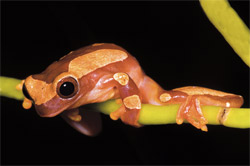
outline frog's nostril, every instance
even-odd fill
[[[32,100],[31,96],[29,94],[25,85],[24,83],[23,86],[22,91],[24,95],[27,99]]]

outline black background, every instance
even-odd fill
[[[145,72],[167,90],[183,86],[194,85],[201,86],[242,95],[246,101],[243,107],[249,108],[249,69],[209,21],[202,10],[198,1],[184,2],[180,1],[174,2],[168,1],[166,2],[2,2],[1,15],[1,75],[22,79],[32,74],[41,72],[51,63],[74,49],[97,42],[106,42],[115,43],[125,48],[137,58]],[[92,138],[80,134],[63,121],[60,116],[52,118],[42,118],[37,115],[33,107],[28,111],[23,109],[20,102],[1,96],[1,164],[8,164],[113,164],[238,164],[249,164],[249,130],[209,125],[207,133],[196,129],[189,124],[177,125],[169,125],[147,126],[137,129],[126,125],[118,121],[112,121],[107,115],[102,115],[103,123],[103,131],[99,136]],[[249,24],[249,1],[234,1],[230,3],[247,25]]]

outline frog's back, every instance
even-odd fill
[[[121,47],[117,45],[110,43],[97,43],[79,49],[71,52],[63,58],[61,60],[65,60],[70,61],[69,68],[69,70],[74,70],[82,74],[79,74],[83,76],[95,71],[97,69],[110,71],[111,73],[124,72],[128,74],[136,82],[138,82],[142,75],[144,75],[144,74],[137,60],[131,54]]]

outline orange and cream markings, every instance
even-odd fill
[[[123,102],[125,106],[126,107],[130,109],[141,109],[141,101],[138,95],[131,95],[133,96],[129,96],[123,99]]]
[[[117,73],[113,75],[113,77],[119,84],[123,85],[123,86],[128,84],[129,80],[129,76],[125,73]]]
[[[105,66],[112,63],[121,61],[125,60],[128,56],[124,51],[113,49],[100,49],[87,54],[85,54],[74,59],[70,62],[69,67],[69,72],[72,72],[76,74],[78,78],[80,78],[85,75],[95,70]]]
[[[30,94],[31,98],[33,99],[36,105],[40,105],[50,100],[57,95],[56,92],[56,83],[61,79],[64,77],[69,76],[73,76],[79,78],[97,69],[105,66],[111,63],[121,61],[127,58],[129,56],[123,51],[122,51],[114,49],[101,49],[78,57],[72,60],[69,65],[69,71],[61,74],[55,78],[54,82],[48,84],[44,81],[33,79],[31,75],[27,78],[26,78],[25,82],[28,92],[33,92],[31,93]],[[29,104],[27,104],[29,99],[25,99],[25,108],[27,109]]]
[[[92,46],[99,46],[105,44],[103,43],[96,43],[92,44]]]
[[[33,80],[32,76],[29,76],[25,81],[26,89],[27,87],[28,92],[32,92],[29,94],[34,101],[36,105],[40,105],[44,103],[45,103],[50,100],[55,96],[56,96],[56,92],[54,88],[52,83],[47,84],[46,82],[40,80],[34,79]]]
[[[44,104],[44,107],[48,107],[50,101],[55,97],[62,97],[58,94],[58,88],[60,91],[61,84],[65,77],[72,77],[76,80],[77,88],[81,88],[78,81],[82,81],[82,77],[92,73],[95,74],[95,70],[100,69],[101,72],[102,68],[108,65],[113,65],[111,69],[119,72],[114,74],[110,77],[108,73],[109,81],[112,80],[112,84],[101,90],[97,88],[90,91],[74,104],[85,104],[92,103],[92,101],[99,102],[105,101],[113,98],[115,93],[119,90],[122,99],[116,101],[123,105],[116,111],[111,113],[110,117],[115,120],[122,117],[122,121],[131,125],[138,126],[137,122],[141,105],[141,99],[146,103],[151,104],[162,105],[167,104],[171,99],[171,103],[179,103],[181,98],[183,100],[177,113],[176,122],[181,125],[185,119],[197,128],[207,132],[206,122],[207,122],[202,113],[200,104],[208,105],[223,106],[228,108],[233,107],[239,107],[243,104],[243,99],[241,96],[201,87],[190,86],[173,89],[172,91],[166,91],[159,96],[159,93],[164,91],[159,85],[150,78],[141,72],[141,69],[135,58],[130,58],[129,54],[118,46],[111,44],[100,43],[95,43],[88,48],[77,51],[75,55],[73,51],[66,55],[66,57],[71,56],[74,57],[66,59],[62,62],[67,62],[68,66],[63,66],[63,72],[58,71],[52,74],[61,73],[54,78],[53,82],[33,78],[33,76],[29,76],[16,87],[17,89],[22,90],[24,83],[25,85],[25,92],[27,88],[28,93],[32,100],[25,98],[23,102],[23,108],[28,109],[32,106],[33,101],[36,105],[40,105]],[[67,111],[67,116],[72,120],[77,122],[81,121],[82,118],[77,109]],[[128,115],[130,108],[132,111],[132,115],[137,112],[136,116],[121,116],[127,111]],[[49,72],[54,72],[49,70],[41,74],[51,76]],[[109,86],[114,86],[113,80],[118,87],[115,91],[114,88]],[[118,64],[123,61],[125,66]],[[67,67],[67,71],[65,73],[65,67]],[[59,103],[58,108],[62,107]],[[159,103],[159,99],[160,101],[166,103]],[[191,106],[195,108],[190,110]],[[106,71],[106,67],[102,70]],[[127,117],[136,119],[128,119]],[[77,89],[77,92],[82,92]],[[102,94],[106,95],[103,98]],[[61,64],[59,61],[57,65]],[[111,88],[113,91],[109,92]],[[101,46],[99,50],[98,46]],[[141,85],[138,87],[135,85]],[[143,94],[140,96],[137,94]]]
[[[171,99],[171,95],[167,93],[164,93],[160,95],[160,101],[162,102],[166,102],[170,100]]]
[[[186,86],[188,87],[184,87],[173,89],[173,91],[180,91],[185,93],[189,95],[203,95],[207,94],[215,96],[219,96],[222,97],[228,95],[233,95],[233,94],[220,91],[215,90],[202,87],[190,86]]]

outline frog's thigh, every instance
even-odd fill
[[[161,100],[160,99],[161,93],[162,95],[165,91],[153,80],[150,77],[146,76],[145,75],[139,86],[140,93],[142,97],[142,103],[146,103],[156,105],[161,105],[163,104]],[[162,97],[167,97],[163,95]]]
[[[224,107],[241,107],[241,106],[243,103],[243,98],[241,96],[235,95],[218,96],[206,95],[201,95],[203,96],[199,96],[196,98],[200,101],[201,105],[210,105]]]

